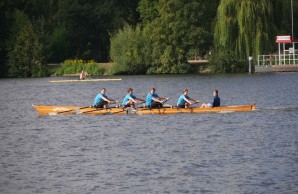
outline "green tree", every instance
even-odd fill
[[[115,74],[145,74],[151,62],[150,59],[150,46],[148,38],[138,25],[135,30],[131,27],[127,26],[122,30],[121,30],[113,36],[111,38],[111,52],[110,50],[111,58],[114,63],[113,70]]]
[[[272,51],[274,41],[277,30],[274,24],[274,12],[272,2],[271,0],[259,0],[255,1],[249,0],[244,0],[240,1],[236,0],[222,0],[218,8],[217,17],[215,27],[214,40],[217,53],[218,52],[226,52],[233,51],[238,58],[245,59],[249,56],[253,56],[255,57],[259,54]]]
[[[17,18],[23,18],[24,20],[18,25],[16,25],[16,28],[20,28],[19,32],[14,36],[14,32],[11,38],[10,43],[12,43],[9,48],[8,54],[9,60],[9,77],[38,77],[46,75],[46,69],[44,63],[44,58],[42,38],[42,29],[44,22],[43,18],[39,20],[38,25],[34,26],[22,12],[16,11],[16,21],[20,22],[21,20]]]
[[[159,0],[141,0],[139,4],[138,9],[140,13],[141,23],[144,27],[145,26],[147,25],[154,20],[159,17],[159,13],[157,7]]]
[[[198,22],[203,14],[204,6],[201,1],[195,0],[190,1],[182,0],[160,0],[151,2],[147,0],[142,0],[140,3],[140,7],[141,17],[144,21],[144,30],[149,35],[153,50],[151,51],[152,56],[153,66],[150,70],[150,72],[163,73],[180,73],[186,69],[190,69],[187,66],[187,54],[191,49],[199,47],[204,42],[203,38],[206,33]],[[146,7],[149,7],[147,11]]]
[[[0,77],[7,77],[8,72],[7,61],[7,40],[9,39],[12,26],[12,14],[14,11],[13,1],[7,0],[3,0],[1,1],[0,2]]]
[[[138,4],[138,0],[89,0],[85,1],[77,0],[61,0],[59,4],[59,15],[62,23],[61,28],[65,29],[63,37],[63,44],[67,44],[67,56],[74,58],[93,59],[97,61],[109,61],[109,48],[110,44],[109,40],[111,34],[126,24],[135,25],[138,21],[138,15],[136,8]]]

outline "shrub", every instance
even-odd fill
[[[38,64],[40,65],[35,65],[32,70],[32,77],[46,77],[50,75],[50,72],[48,68],[44,65]]]
[[[150,68],[147,70],[147,74],[171,74],[169,73],[176,74],[180,74],[189,73],[193,71],[195,69],[189,64],[182,63],[184,64],[179,64],[171,66],[165,65],[163,65],[159,67],[155,66]]]
[[[111,48],[110,50],[111,58],[114,63],[112,67],[112,72],[115,74],[145,74],[150,64],[149,39],[141,29],[140,27],[136,27],[136,29],[127,26],[122,30],[121,30],[111,38]]]
[[[59,76],[65,74],[79,74],[82,70],[88,73],[88,75],[100,75],[104,74],[105,70],[104,68],[100,66],[92,60],[88,61],[78,60],[74,60],[68,59],[70,60],[66,60],[62,63],[61,68],[57,69],[55,73],[55,74]]]
[[[241,60],[238,58],[237,58],[235,54],[231,52],[218,52],[213,55],[209,61],[209,68],[212,73],[229,73],[242,72],[246,72],[247,70],[246,60]]]

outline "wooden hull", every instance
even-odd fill
[[[50,80],[49,82],[59,83],[64,82],[91,82],[106,81],[120,81],[123,79],[121,78],[109,78],[105,79],[90,79],[78,80],[80,79],[76,80]]]
[[[116,107],[104,109],[98,109],[90,107],[68,106],[39,106],[33,105],[34,109],[41,115],[47,115],[70,114],[96,114],[100,115],[115,114],[166,114],[189,113],[217,113],[240,112],[247,112],[255,110],[256,104],[249,104],[251,105],[230,106],[226,106],[211,108],[202,108],[196,107],[186,108],[168,107],[152,109],[146,108],[139,108],[135,110],[120,108]]]

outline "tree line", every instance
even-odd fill
[[[46,63],[60,63],[67,59],[92,60],[98,62],[113,62],[113,73],[118,74],[184,73],[194,72],[193,68],[188,64],[188,60],[195,56],[208,56],[210,60],[208,68],[213,72],[237,72],[246,71],[246,57],[275,51],[275,36],[279,34],[291,34],[291,0],[215,0],[209,1],[199,0],[50,0],[1,0],[0,5],[0,77],[40,77],[49,75]],[[298,3],[294,0],[294,15],[298,7]],[[293,26],[298,26],[297,20]],[[298,34],[296,27],[294,34]],[[213,55],[208,55],[211,50]]]

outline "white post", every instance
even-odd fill
[[[281,56],[280,47],[280,43],[278,43],[278,47],[279,55],[279,65],[281,65]]]
[[[251,56],[249,56],[249,73],[252,73],[253,69],[253,57]]]
[[[285,65],[285,43],[283,43],[283,54],[284,64],[282,65]]]
[[[296,65],[295,60],[295,43],[293,41],[293,64]]]

